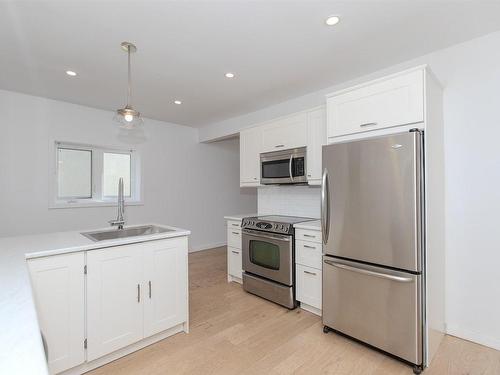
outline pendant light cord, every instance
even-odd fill
[[[127,107],[130,107],[131,105],[131,101],[132,97],[131,92],[131,56],[130,47],[129,45],[127,49],[128,57],[128,92],[127,103]]]

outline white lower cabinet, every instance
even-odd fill
[[[58,255],[28,260],[41,329],[48,344],[49,367],[52,374],[71,369],[72,373],[82,373],[119,357],[121,349],[130,351],[156,341],[152,336],[164,338],[182,330],[187,331],[188,313],[188,237],[178,237],[62,255]],[[87,272],[85,281],[84,266]],[[85,342],[87,354],[85,359]]]
[[[87,357],[89,361],[95,359],[138,341],[143,338],[143,307],[140,300],[141,286],[143,271],[142,247],[134,244],[88,252],[87,257],[88,274],[87,279],[87,311],[88,327],[87,332],[88,348]]]
[[[47,344],[48,364],[50,373],[54,374],[83,363],[85,359],[84,341],[85,337],[85,295],[84,272],[85,259],[83,252],[28,260],[28,264],[41,331]]]
[[[232,247],[228,247],[228,274],[233,277],[235,277],[239,279],[242,279],[242,256],[241,249],[234,248]],[[240,281],[238,280],[230,280],[233,281]]]
[[[241,221],[231,220],[227,220],[227,272],[228,282],[234,281],[242,284],[242,244]]]
[[[295,251],[296,255],[295,259],[296,267],[296,298],[300,303],[301,308],[307,310],[321,316],[322,304],[322,254],[321,231],[308,229],[296,229]]]
[[[144,249],[144,292],[143,296],[144,304],[144,337],[150,336],[163,331],[178,324],[185,322],[187,318],[188,283],[187,274],[187,238],[180,238],[161,243],[150,243],[157,246],[149,246]]]
[[[296,296],[297,300],[301,302],[301,307],[304,304],[308,305],[316,309],[321,310],[322,306],[322,272],[321,270],[297,264],[296,267],[296,279],[297,283]]]

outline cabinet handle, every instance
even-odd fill
[[[311,174],[306,175],[309,177],[311,177]]]
[[[238,254],[240,253],[236,251],[232,251],[232,253],[240,255]]]
[[[236,226],[239,227],[239,224],[234,224],[233,222],[232,226]]]
[[[316,276],[317,274],[316,273],[304,270],[303,272],[310,275]]]
[[[140,292],[140,284],[137,284],[137,302],[140,303],[140,297],[141,299]]]
[[[149,299],[151,299],[152,295],[152,285],[151,281],[148,282],[149,288]]]
[[[314,235],[305,234],[302,236],[306,237],[311,238],[316,238],[316,236]]]
[[[233,234],[237,235],[241,234],[238,232],[232,232]]]
[[[304,248],[312,249],[316,249],[316,247],[307,245],[303,245]]]
[[[377,122],[372,122],[368,123],[360,124],[360,127],[374,126],[377,125]]]
[[[284,144],[278,144],[280,145],[276,145],[275,148],[279,148],[284,147]]]

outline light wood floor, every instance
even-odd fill
[[[300,309],[290,311],[258,297],[245,293],[239,284],[226,282],[226,248],[219,248],[190,254],[189,259],[190,296],[190,334],[181,333],[118,360],[91,372],[92,375],[111,374],[267,374],[412,374],[410,367],[353,341],[332,333],[324,335],[320,318]],[[430,368],[425,371],[425,375],[460,374],[500,374],[500,352],[470,342],[446,336]]]

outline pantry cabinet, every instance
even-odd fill
[[[32,259],[27,262],[32,284],[33,291],[41,332],[47,344],[48,365],[50,373],[54,374],[83,363],[85,359],[84,341],[85,337],[85,317],[84,252]]]
[[[259,186],[260,184],[260,155],[262,148],[262,128],[256,127],[240,131],[240,187]]]

